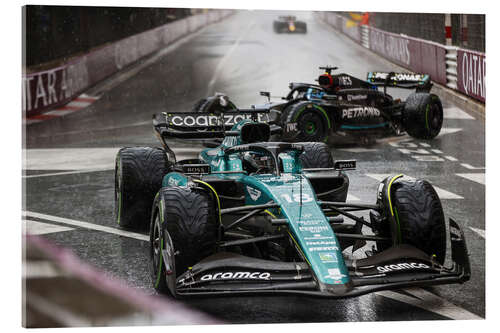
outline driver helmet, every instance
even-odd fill
[[[319,84],[325,91],[330,92],[334,92],[338,90],[339,90],[338,80],[335,79],[332,75],[328,73],[324,73],[319,76],[318,81]]]

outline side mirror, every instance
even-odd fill
[[[268,102],[270,102],[270,98],[271,96],[270,92],[262,91],[261,90],[260,95],[268,98]]]
[[[265,142],[269,141],[270,135],[270,125],[263,123],[247,123],[242,126],[241,131],[241,140],[243,144],[246,144],[260,142]]]

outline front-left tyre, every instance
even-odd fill
[[[153,212],[150,230],[150,244],[151,274],[154,286],[157,292],[171,294],[168,287],[169,283],[175,289],[175,278],[183,273],[199,261],[215,252],[219,223],[214,204],[210,196],[203,190],[184,187],[165,187],[160,190],[154,201]],[[164,252],[167,257],[168,268],[163,258]]]
[[[160,148],[146,147],[127,147],[119,150],[116,156],[115,163],[115,215],[117,223],[120,227],[131,229],[146,229],[149,225],[151,217],[151,208],[155,196],[161,187],[163,177],[169,170],[170,164],[164,151]]]

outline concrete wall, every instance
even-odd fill
[[[90,87],[143,57],[148,55],[169,45],[178,39],[196,31],[207,25],[219,21],[234,12],[230,10],[213,10],[206,13],[199,14],[164,25],[117,41],[78,57],[61,66],[47,70],[33,73],[23,73],[22,82],[22,103],[23,115],[31,116],[46,110],[65,104]]]

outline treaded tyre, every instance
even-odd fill
[[[298,144],[304,145],[304,151],[299,157],[303,168],[331,168],[335,165],[329,148],[325,143],[319,142],[299,142]]]
[[[407,98],[405,106],[402,113],[402,123],[407,133],[411,136],[418,139],[432,139],[438,135],[441,129],[443,121],[443,108],[440,100],[437,95],[426,93],[413,93]]]
[[[329,148],[325,143],[319,142],[300,142],[296,144],[300,144],[304,146],[304,152],[299,157],[299,159],[303,168],[334,168],[334,161]],[[349,185],[349,180],[347,176],[342,175],[333,180],[319,184],[315,182],[312,183],[319,200],[338,202],[345,202],[347,198],[347,194]]]
[[[161,187],[163,177],[167,172],[170,166],[169,162],[166,155],[162,149],[149,147],[127,147],[119,150],[115,160],[115,214],[118,225],[125,228],[144,229],[148,227],[151,216],[151,205],[156,194]]]
[[[156,203],[155,214],[158,214],[162,223],[161,230],[167,230],[171,238],[173,247],[173,251],[175,251],[175,267],[176,275],[179,276],[192,266],[202,259],[214,253],[217,239],[218,225],[218,221],[214,204],[207,193],[201,190],[181,187],[167,187],[160,190]],[[167,235],[161,231],[161,240]],[[157,269],[152,272],[157,276],[159,270]],[[154,252],[152,247],[153,262],[155,262],[153,254]]]
[[[297,22],[296,25],[297,28],[303,31],[300,31],[305,34],[307,33],[307,24],[303,22]]]
[[[219,97],[217,96],[211,96],[201,99],[193,105],[192,111],[195,112],[206,112],[225,111],[229,111],[237,109],[236,105],[231,101],[228,98],[228,102],[227,106],[223,107],[219,105],[219,103],[215,100]]]
[[[172,295],[168,287],[167,276],[167,271],[163,259],[162,251],[166,248],[167,244],[165,240],[165,235],[163,232],[161,218],[159,212],[160,212],[158,196],[156,197],[153,209],[155,210],[151,220],[150,231],[150,254],[151,266],[150,272],[154,288],[160,293]],[[166,251],[173,251],[170,248]],[[168,272],[170,275],[172,272]]]
[[[282,127],[286,129],[287,124],[296,123],[296,135],[295,140],[311,142],[327,142],[330,127],[329,120],[324,110],[319,106],[308,101],[302,101],[288,106],[284,111]]]
[[[395,218],[399,225],[400,234],[396,235],[400,241],[400,243],[413,245],[429,255],[435,256],[436,261],[442,264],[444,263],[446,252],[446,228],[444,214],[440,200],[432,185],[426,180],[418,179],[420,180],[398,180],[393,183],[391,190],[391,199],[393,206]]]

